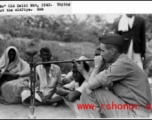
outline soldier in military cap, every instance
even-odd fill
[[[88,75],[84,69],[82,64],[80,64],[76,63],[78,69],[82,74],[87,81],[88,84],[86,86],[84,90],[83,88],[82,95],[82,99],[81,97],[82,104],[88,105],[92,105],[95,107],[92,109],[85,109],[81,110],[82,116],[82,117],[89,118],[98,118],[102,117],[111,118],[138,118],[143,117],[148,118],[150,114],[150,110],[146,106],[151,103],[151,96],[150,89],[147,77],[143,70],[127,56],[128,55],[123,54],[123,49],[127,41],[121,36],[117,34],[108,34],[99,38],[100,43],[101,55],[94,58],[94,69],[89,77]],[[111,63],[110,67],[106,70],[100,71],[100,68],[104,66],[105,63]],[[104,88],[108,86],[110,86],[110,88],[113,92],[109,91]],[[124,107],[124,105],[129,106],[133,105],[132,109],[127,107]]]

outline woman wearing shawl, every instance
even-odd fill
[[[24,77],[30,73],[30,68],[28,63],[21,59],[18,51],[16,47],[11,46],[7,48],[4,53],[0,59],[0,71],[1,69],[0,75],[0,79],[1,87],[0,85],[1,90],[1,94],[4,102],[9,104],[14,103],[21,103],[21,93],[23,90],[24,89],[29,89],[29,77]]]

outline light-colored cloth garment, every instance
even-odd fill
[[[0,60],[0,68],[2,72],[1,71],[1,76],[6,70],[11,73],[16,73],[20,75],[22,75],[30,73],[30,69],[29,64],[20,58],[18,50],[15,47],[11,46],[7,48],[2,56]],[[23,87],[27,88],[27,84],[29,87],[29,78],[25,77],[26,78],[20,78],[16,80],[11,81],[3,83],[1,87],[2,96],[7,103],[18,103],[20,100],[20,93],[22,88],[23,90]],[[10,65],[9,62],[8,53],[10,49],[14,49],[16,53],[16,56],[14,62],[13,61]]]
[[[18,51],[16,47],[12,46],[8,47],[4,52],[4,53],[0,59],[0,64],[1,76],[6,70],[9,71],[11,73],[16,73],[22,75],[22,74],[26,74],[26,73],[28,74],[30,70],[29,64],[22,59],[21,59]],[[14,61],[10,64],[9,63],[8,53],[10,49],[14,49],[16,53],[16,56]]]
[[[4,84],[3,83],[1,90],[2,88],[2,94],[4,101],[8,103],[9,104],[15,104],[23,102],[22,99],[21,95],[22,91],[26,89],[29,90],[29,81],[30,83],[29,77],[25,77],[23,78],[19,78],[19,79],[7,82]]]
[[[71,102],[67,101],[63,96],[63,98],[65,102],[70,108],[74,113],[76,117],[77,118],[81,118],[81,116],[80,112],[82,112],[78,109],[77,105],[82,103],[81,100],[81,99],[79,99],[73,102]],[[81,86],[79,86],[79,83],[74,81],[70,82],[69,84],[67,84],[63,86],[69,89],[79,91],[81,94],[82,92],[82,91],[86,85],[87,83],[88,82],[84,81]],[[79,97],[81,98],[81,96]]]
[[[71,78],[73,74],[73,72],[71,70],[65,77],[65,78],[70,79],[71,79]]]
[[[57,85],[62,83],[61,80],[61,71],[59,67],[57,65],[51,64],[51,65],[50,69],[49,74],[47,74],[45,68],[44,69],[43,65],[40,65],[36,67],[37,76],[37,80],[38,86],[36,87],[36,91],[40,91],[42,92],[44,96],[49,95],[51,92],[52,91],[57,87]]]
[[[70,72],[66,74],[62,74],[61,76],[62,76],[61,80],[63,84],[67,84],[71,82],[72,80],[73,82],[73,72],[71,70]]]
[[[125,13],[121,18],[118,25],[118,31],[122,31],[125,32],[129,30],[128,26],[129,28],[129,25],[131,29],[132,28],[135,17],[133,16],[132,18],[128,18]]]
[[[83,82],[81,86],[80,86],[78,82],[73,81],[68,84],[64,85],[64,87],[72,90],[76,90],[80,92],[81,94],[82,92],[83,87],[84,88],[87,83],[86,81]]]
[[[71,80],[72,82],[73,78],[73,72],[71,71],[64,77],[67,79]]]
[[[142,60],[140,53],[135,53],[133,49],[133,40],[131,40],[129,48],[127,53],[128,57],[134,61],[141,69],[143,69],[143,65]]]

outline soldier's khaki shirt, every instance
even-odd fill
[[[135,63],[124,54],[122,54],[108,69],[101,72],[95,76],[97,80],[96,81],[95,80],[96,84],[101,84],[101,86],[106,86],[110,84],[113,82],[112,90],[115,92],[113,93],[125,102],[125,103],[132,104],[138,104],[143,107],[147,106],[146,105],[151,103],[151,96],[150,87],[147,76],[146,75],[144,71]]]

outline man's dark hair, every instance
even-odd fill
[[[90,69],[90,68],[88,64],[85,62],[83,62],[84,68],[88,73]],[[81,81],[79,81],[79,85],[81,86],[85,79],[83,75],[79,72],[82,76],[83,78],[83,80]],[[73,70],[74,68],[77,69],[77,68],[75,64],[73,66]]]
[[[113,48],[117,49],[118,52],[122,54],[124,50],[124,47],[119,46],[110,44],[106,44],[106,48],[109,49]]]
[[[42,54],[42,52],[46,52],[50,54],[50,56],[51,54],[52,56],[51,51],[48,47],[42,47],[40,50],[40,54]]]
[[[85,62],[83,62],[84,68],[88,73],[90,69],[90,66]]]

